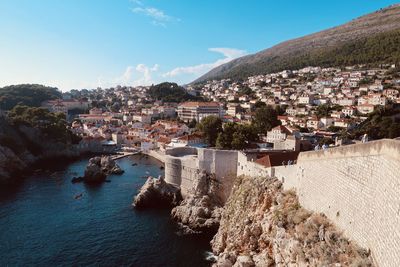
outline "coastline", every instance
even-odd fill
[[[148,150],[150,151],[142,152],[143,154],[151,157],[163,163],[164,165],[165,163],[165,156],[167,155],[159,153],[155,150]]]

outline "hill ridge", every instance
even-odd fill
[[[213,69],[193,82],[194,83],[202,82],[213,79],[232,78],[234,79],[254,75],[311,65],[311,63],[324,65],[328,64],[337,64],[328,60],[325,56],[332,56],[332,49],[340,56],[345,57],[339,62],[346,63],[346,57],[360,57],[360,60],[353,59],[347,61],[358,63],[358,61],[368,63],[378,62],[390,59],[395,61],[400,60],[400,4],[395,4],[371,13],[361,16],[343,24],[304,36],[285,41],[266,49],[253,54],[238,58]],[[375,52],[370,49],[374,42],[379,42],[374,49],[379,49],[379,47],[387,46],[392,43],[397,44],[397,48],[393,47],[387,51],[384,50]],[[376,54],[372,59],[363,59],[363,54],[369,52]],[[354,46],[356,53],[352,55],[350,48],[345,46]],[[379,45],[380,39],[388,39],[386,42]],[[347,54],[342,53],[344,45]],[[362,47],[358,53],[356,48]],[[363,43],[367,43],[366,47]]]

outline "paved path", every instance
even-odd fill
[[[122,152],[122,154],[114,155],[111,157],[113,160],[117,160],[128,156],[135,155],[141,153],[138,151],[136,152]]]

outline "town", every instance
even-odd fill
[[[63,99],[45,101],[42,105],[51,111],[65,113],[71,124],[71,130],[83,138],[78,147],[83,151],[100,152],[113,152],[117,150],[147,152],[152,149],[162,152],[170,148],[186,146],[237,149],[280,150],[303,151],[324,148],[362,141],[366,139],[394,138],[400,135],[400,125],[397,120],[396,107],[400,102],[400,78],[398,66],[386,64],[378,67],[354,66],[339,68],[306,67],[302,69],[249,77],[244,81],[216,80],[201,84],[187,86],[183,89],[175,84],[166,83],[158,85],[158,94],[154,94],[154,86],[147,86],[134,87],[118,86],[114,88],[87,90],[72,90],[63,94]],[[246,140],[246,135],[238,141],[247,145],[234,146],[218,144],[218,140],[209,140],[197,126],[207,117],[219,118],[224,128],[234,125],[251,125],[259,109],[268,109],[273,112],[264,113],[264,116],[277,117],[250,140]],[[375,112],[389,112],[391,116],[382,134],[373,129],[367,134],[360,126]],[[184,91],[186,98],[163,99],[162,92],[167,89]],[[349,134],[352,130],[359,134],[355,137]]]

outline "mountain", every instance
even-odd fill
[[[356,64],[381,63],[386,62],[390,63],[395,62],[400,62],[400,4],[396,4],[353,20],[345,24],[299,38],[283,42],[277,45],[257,53],[236,59],[215,68],[193,82],[198,83],[213,79],[217,79],[230,78],[234,79],[245,78],[249,76],[280,71],[286,69],[297,69],[309,66],[340,66]]]

